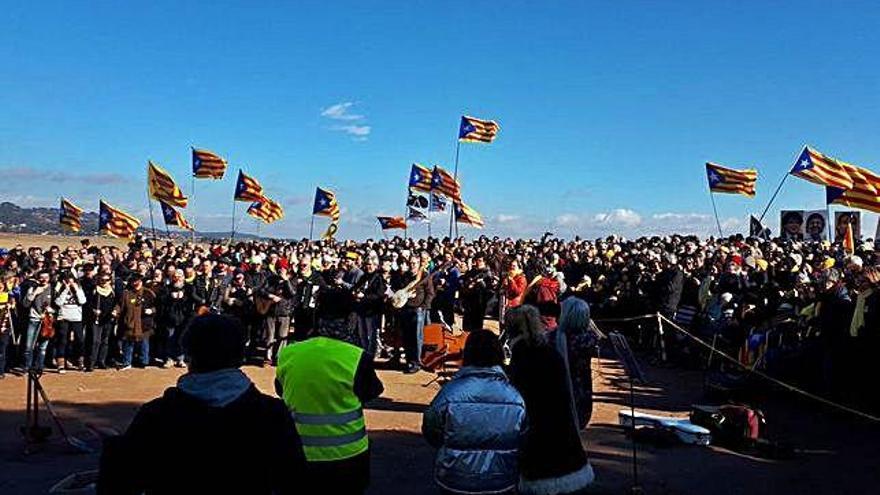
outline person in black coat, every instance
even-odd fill
[[[260,393],[239,367],[244,359],[242,344],[244,333],[241,324],[233,318],[217,315],[196,317],[183,340],[190,358],[189,372],[180,378],[177,386],[167,389],[163,396],[142,406],[124,435],[107,439],[101,456],[97,495],[207,493],[287,494],[307,493],[301,489],[306,470],[306,461],[293,419],[283,401]]]
[[[357,302],[356,311],[358,322],[358,330],[362,348],[368,353],[375,356],[377,350],[382,312],[385,306],[385,302],[388,298],[389,288],[384,275],[379,269],[379,260],[375,258],[368,258],[365,264],[366,272],[353,287],[352,291]]]
[[[583,493],[594,480],[593,470],[583,449],[573,413],[572,398],[567,378],[567,371],[561,354],[546,341],[546,336],[539,312],[534,306],[522,305],[506,313],[504,334],[511,349],[511,358],[508,376],[525,401],[528,420],[528,428],[524,443],[520,450],[520,480],[518,491],[519,495],[558,495]]]

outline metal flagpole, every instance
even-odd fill
[[[709,191],[715,217],[719,233],[719,238],[724,236],[723,235],[723,234],[718,214],[716,204],[714,200],[714,195],[710,188],[710,190]]]
[[[309,234],[309,240],[312,241],[313,237],[314,217],[316,216],[313,214],[312,213],[311,218]]]
[[[461,142],[460,139],[457,139],[454,168],[454,180],[457,185],[457,175],[459,164],[459,160],[460,146]],[[453,227],[455,223],[455,212],[454,208],[455,198],[452,198],[453,202],[453,207],[450,212],[450,219],[449,236],[451,240],[453,236]]]
[[[826,198],[826,225],[828,232],[828,241],[833,243],[833,235],[832,228],[831,224],[832,220],[830,205],[827,201],[827,196]]]
[[[232,221],[232,224],[230,238],[230,244],[233,242],[235,233],[236,223],[235,224],[236,216],[236,203],[238,202],[233,199]]]
[[[195,175],[193,174],[191,178],[191,190],[190,201],[191,203],[194,199],[195,179]],[[191,240],[194,245],[195,243],[195,229],[194,227],[191,231]]]
[[[767,212],[777,196],[791,172],[786,172],[786,173],[766,206],[759,218],[759,220],[763,225],[763,220]]]

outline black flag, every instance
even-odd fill
[[[770,230],[764,227],[760,220],[753,215],[750,215],[750,237],[757,237],[765,239],[769,239],[770,235]]]

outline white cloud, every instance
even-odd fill
[[[347,113],[354,104],[353,102],[343,102],[335,104],[323,109],[321,112],[321,116],[336,120],[352,121],[361,120],[365,117],[363,115]]]
[[[371,131],[371,126],[347,125],[342,126],[334,126],[330,128],[333,130],[342,131],[349,135],[356,137],[365,137],[369,135]]]
[[[627,227],[636,227],[642,223],[642,217],[633,210],[620,208],[606,213],[599,213],[594,215],[593,219],[595,223],[603,225],[621,225]]]
[[[499,214],[496,219],[498,223],[503,224],[515,222],[521,218],[519,215]]]
[[[354,104],[353,102],[341,102],[322,109],[321,116],[336,122],[340,122],[340,124],[330,126],[329,129],[333,131],[343,132],[352,138],[352,140],[360,142],[366,141],[371,131],[371,126],[364,124],[365,115],[359,114],[354,114],[349,112]],[[342,126],[341,122],[350,122]]]

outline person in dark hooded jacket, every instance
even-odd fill
[[[218,315],[206,315],[195,319],[183,337],[189,360],[189,372],[180,377],[177,386],[167,389],[163,396],[142,406],[124,435],[106,439],[101,458],[97,495],[205,493],[283,494],[306,493],[299,488],[305,475],[306,464],[301,442],[290,413],[282,400],[262,394],[239,368],[243,361],[243,328],[236,319]]]

